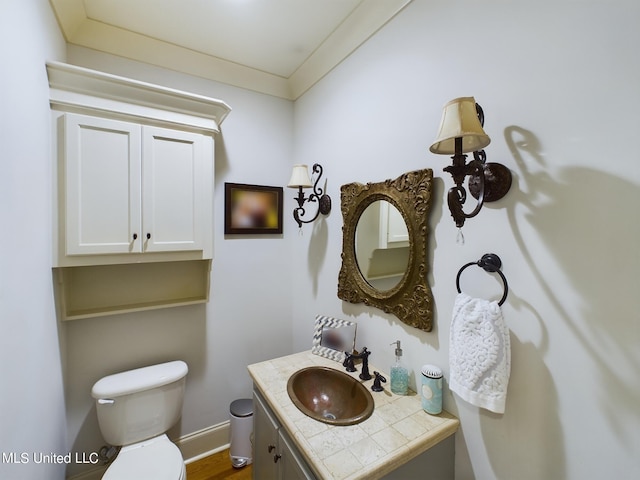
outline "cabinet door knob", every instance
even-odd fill
[[[136,240],[138,237],[137,233],[134,233],[133,236],[133,240]]]
[[[151,237],[151,234],[149,233],[148,234],[147,232],[146,237],[148,241]]]

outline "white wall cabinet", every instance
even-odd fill
[[[53,220],[53,262],[57,304],[64,320],[206,302],[209,297],[209,275],[213,253],[214,136],[231,109],[220,100],[52,61],[47,64],[53,132]]]
[[[205,178],[205,151],[206,138],[198,134],[83,115],[67,113],[64,117],[64,148],[63,163],[66,255],[119,254],[203,250],[206,223],[212,221],[204,215],[205,189],[213,187]]]
[[[213,259],[214,137],[231,109],[220,100],[52,61],[47,64],[54,140],[54,267],[66,267],[134,263],[206,260]]]

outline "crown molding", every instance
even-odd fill
[[[94,110],[115,111],[142,118],[154,118],[170,116],[173,123],[192,124],[209,131],[218,132],[219,127],[232,109],[223,101],[208,97],[101,72],[59,62],[47,62],[46,66],[50,88],[50,102],[53,108],[69,108],[82,109],[88,107]]]
[[[69,43],[156,66],[294,101],[301,96],[365,42],[413,0],[364,0],[290,77],[286,78],[176,45],[142,35],[119,27],[98,22],[87,17],[83,0],[50,0],[65,39]]]

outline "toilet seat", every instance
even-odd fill
[[[186,468],[180,451],[176,445],[169,440],[167,436],[163,435],[141,442],[123,447],[117,457],[109,467],[101,480],[186,480]]]

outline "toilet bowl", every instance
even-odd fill
[[[166,431],[176,423],[181,415],[186,376],[188,368],[185,362],[174,361],[119,373],[102,378],[94,384],[91,393],[96,402],[96,408],[100,429],[104,438],[109,444],[122,447],[120,451],[103,476],[103,480],[186,480],[186,470],[180,450],[166,435]]]
[[[165,434],[150,440],[123,447],[114,461],[103,475],[102,480],[140,480],[144,479],[163,480],[186,480],[186,471],[183,459],[180,451],[175,444],[170,441]]]

